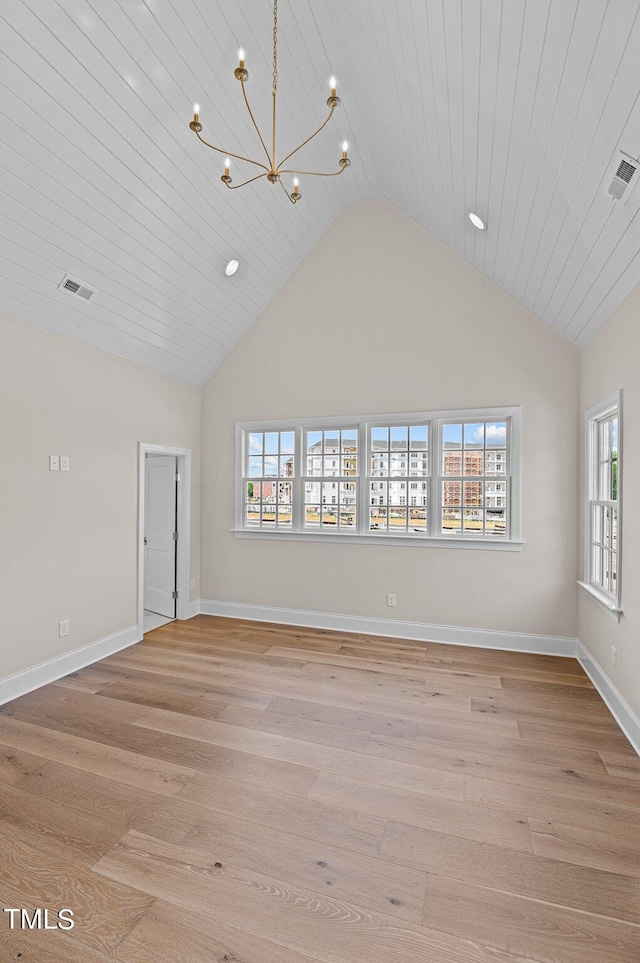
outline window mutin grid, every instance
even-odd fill
[[[295,429],[278,430],[256,430],[247,433],[243,478],[243,525],[248,529],[292,529],[294,493],[293,489],[295,442]]]
[[[368,469],[366,480],[367,498],[368,530],[373,533],[402,534],[428,534],[428,510],[430,479],[429,452],[430,424],[406,424],[370,424],[367,431]]]
[[[621,496],[621,397],[619,393],[600,405],[595,406],[586,414],[587,436],[586,442],[587,472],[586,514],[585,525],[585,583],[580,583],[605,601],[607,607],[615,614],[620,612],[621,538],[620,526]]]
[[[303,524],[304,530],[353,530],[357,529],[359,436],[358,426],[329,429],[302,429],[303,449],[302,453],[304,494]]]
[[[401,415],[299,420],[292,430],[290,422],[237,424],[237,472],[246,480],[249,438],[253,432],[295,431],[295,451],[293,457],[291,526],[265,523],[248,527],[238,499],[235,533],[261,534],[278,529],[281,536],[331,537],[369,541],[376,539],[443,545],[448,544],[519,547],[519,434],[520,408],[511,408],[410,413]],[[488,440],[483,444],[482,476],[468,464],[460,479],[467,487],[467,509],[480,509],[482,528],[470,525],[470,511],[466,511],[467,523],[459,534],[441,528],[443,495],[441,473],[443,426],[453,422],[496,427],[499,422],[507,427],[506,445],[496,445]],[[420,426],[425,447],[417,446],[410,432]],[[502,464],[488,465],[485,448],[495,458],[498,447]],[[376,428],[388,432],[388,440],[381,444]],[[377,509],[379,528],[372,528],[372,509]],[[372,484],[385,488],[376,488],[374,504]],[[475,504],[482,493],[484,505]],[[344,439],[340,432],[350,432]]]
[[[508,538],[511,526],[511,422],[510,418],[496,419],[472,418],[441,420],[438,490],[440,501],[440,517],[438,522],[442,533],[459,537]]]

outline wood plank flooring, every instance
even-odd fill
[[[173,622],[146,635],[143,642],[0,708],[0,901],[3,906],[75,910],[73,931],[9,931],[7,917],[0,919],[0,961],[37,963],[410,963],[640,963],[640,762],[577,662],[572,660],[270,625],[200,616],[185,623]]]

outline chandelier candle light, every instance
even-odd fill
[[[338,161],[338,170],[331,172],[309,171],[282,166],[326,127],[341,102],[337,94],[337,84],[334,76],[329,80],[330,94],[327,100],[329,114],[320,127],[280,161],[276,164],[276,133],[278,73],[277,64],[278,14],[278,0],[274,0],[273,13],[273,63],[272,86],[272,131],[271,150],[269,151],[255,119],[248,101],[245,85],[249,78],[249,74],[245,64],[245,51],[241,48],[238,53],[239,62],[234,72],[236,79],[240,82],[246,107],[267,159],[267,165],[259,161],[225,150],[210,143],[201,136],[203,126],[200,120],[199,105],[194,104],[194,116],[189,126],[203,144],[213,150],[225,155],[224,173],[220,178],[227,188],[234,190],[265,177],[272,184],[280,183],[290,201],[295,205],[301,198],[298,175],[325,177],[339,176],[349,167],[351,162],[348,156],[348,145],[346,141],[342,143],[342,156]],[[262,169],[260,173],[234,185],[230,175],[231,157]],[[281,179],[281,174],[293,174],[293,188],[290,195]]]

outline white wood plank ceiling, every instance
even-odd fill
[[[220,157],[201,146],[187,127],[193,101],[200,102],[205,136],[256,157],[255,138],[233,73],[238,45],[244,45],[251,74],[248,90],[263,125],[268,131],[272,0],[0,0],[0,309],[196,384],[203,383],[342,206],[380,193],[561,333],[582,346],[636,284],[640,275],[640,189],[632,185],[624,202],[613,202],[606,191],[619,151],[640,157],[640,1],[617,0],[280,0],[280,143],[295,146],[324,118],[328,76],[337,75],[343,104],[332,123],[304,154],[309,164],[331,169],[346,136],[354,164],[343,178],[302,180],[303,201],[293,207],[279,189],[262,181],[234,193],[222,188]],[[56,290],[66,272],[97,291],[87,303]],[[475,231],[466,216],[474,209],[488,222],[487,232]],[[231,280],[224,276],[224,264],[235,254],[242,265]]]

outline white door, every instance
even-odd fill
[[[176,542],[174,536],[176,529],[177,462],[176,456],[163,456],[147,455],[145,462],[146,504],[144,534],[145,551],[144,564],[144,609],[174,619],[176,614],[174,593],[176,588]]]

